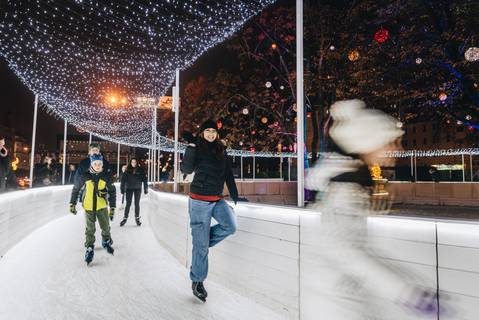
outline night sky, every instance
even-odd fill
[[[34,95],[9,68],[5,60],[0,58],[0,117],[0,124],[15,129],[16,134],[24,137],[31,142],[33,121]],[[37,127],[37,143],[44,144],[50,149],[54,149],[56,144],[56,135],[63,132],[63,121],[54,119],[54,117],[47,115],[43,109],[39,109]],[[69,132],[73,133],[77,130],[70,128]]]

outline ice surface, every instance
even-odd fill
[[[114,241],[115,255],[111,257],[101,246],[101,239],[98,225],[94,260],[88,268],[84,261],[84,218],[82,211],[77,216],[69,215],[55,220],[35,231],[6,253],[0,261],[0,320],[83,319],[99,320],[114,319],[196,319],[283,319],[280,315],[236,293],[210,281],[206,281],[205,285],[209,293],[208,302],[204,304],[192,296],[187,269],[158,244],[150,228],[146,214],[142,213],[143,226],[137,228],[132,217],[124,228],[118,227],[122,212],[117,212],[116,218],[112,225],[112,236]]]

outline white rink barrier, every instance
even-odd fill
[[[317,316],[322,314],[320,298],[315,289],[322,280],[317,264],[319,248],[317,241],[320,214],[310,210],[245,203],[240,203],[234,208],[238,221],[238,232],[210,250],[210,279],[253,299],[291,319],[323,319]],[[479,313],[479,224],[446,220],[419,219],[377,216],[368,218],[368,234],[378,246],[377,255],[386,262],[412,273],[417,287],[435,292],[439,281],[441,310],[440,319],[451,319],[476,320]],[[188,217],[188,200],[186,196],[152,191],[149,204],[151,225],[157,239],[188,269],[191,262],[191,240]],[[436,315],[428,315],[426,319],[437,319]],[[411,314],[410,319],[420,319],[417,315]]]
[[[322,314],[320,299],[316,291],[317,285],[325,280],[318,270],[318,228],[321,215],[315,211],[300,209],[245,203],[240,203],[235,208],[238,221],[238,232],[211,250],[209,279],[230,288],[291,319],[322,319],[318,315]],[[378,255],[385,261],[392,261],[394,265],[402,266],[415,272],[417,285],[422,288],[440,289],[441,319],[476,320],[479,314],[479,223],[447,220],[417,219],[393,217],[372,217],[368,219],[368,234],[380,244]],[[56,186],[0,194],[0,256],[34,230],[55,219],[68,214],[68,202],[72,186]],[[187,196],[151,191],[146,199],[143,209],[148,209],[151,228],[159,241],[185,268],[185,278],[191,261],[191,240],[187,208],[188,200]],[[433,316],[428,319],[438,319]]]
[[[29,234],[36,229],[53,220],[67,214],[69,209],[68,204],[70,197],[72,186],[59,186],[30,189],[0,194],[0,256],[4,256],[5,252]]]

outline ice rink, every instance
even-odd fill
[[[473,222],[389,217],[370,217],[364,225],[368,241],[374,244],[373,260],[357,250],[343,252],[334,242],[326,246],[320,213],[312,210],[254,204],[241,204],[235,207],[238,223],[238,233],[210,250],[210,273],[205,284],[209,294],[206,305],[192,297],[188,269],[191,259],[191,242],[187,210],[187,197],[153,191],[141,200],[143,226],[137,227],[131,218],[123,228],[118,227],[123,213],[118,209],[112,227],[115,255],[108,255],[100,245],[99,229],[94,261],[87,267],[84,261],[84,219],[82,210],[75,217],[67,212],[70,187],[51,187],[0,194],[0,320],[39,319],[293,319],[336,320],[338,313],[347,312],[354,315],[382,301],[388,302],[400,320],[433,319],[477,320],[479,312],[479,225]],[[354,303],[343,309],[341,300],[329,302],[328,286],[340,283],[347,289],[357,284],[351,277],[360,264],[368,292]],[[405,295],[403,301],[396,300],[400,292],[397,279],[390,278],[389,270],[402,276],[408,288],[440,294],[440,298]],[[346,254],[354,255],[350,264],[341,264],[334,270],[329,270],[324,248],[336,248],[330,258]],[[343,279],[334,278],[343,274],[350,276]],[[382,316],[376,319],[394,319]]]

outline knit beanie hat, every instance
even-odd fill
[[[200,130],[202,132],[207,129],[212,128],[216,130],[218,130],[218,129],[217,125],[215,121],[211,119],[210,119],[206,121],[201,125]]]
[[[367,154],[373,152],[394,141],[398,138],[402,136],[404,132],[398,127],[398,121],[392,117],[378,110],[370,109],[366,109],[363,101],[355,99],[356,100],[349,100],[339,101],[333,104],[329,110],[334,122],[328,133],[336,145],[349,154]]]
[[[103,162],[103,156],[100,154],[95,154],[90,156],[90,164],[93,164],[94,161],[99,161]]]

